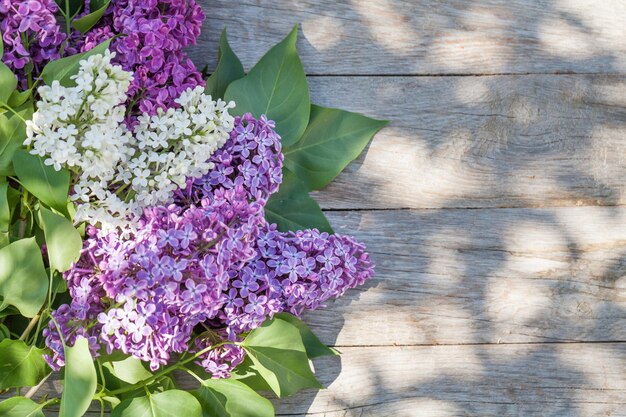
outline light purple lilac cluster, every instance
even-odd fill
[[[0,26],[6,51],[2,59],[15,73],[22,89],[27,88],[29,77],[36,79],[47,62],[61,57],[89,50],[98,44],[117,35],[124,35],[112,41],[111,49],[116,52],[115,63],[134,73],[134,79],[129,91],[131,112],[154,114],[158,108],[176,107],[175,100],[184,90],[205,84],[202,76],[182,49],[196,43],[205,15],[195,0],[114,0],[98,24],[84,35],[73,28],[66,34],[60,23],[63,19],[54,0],[0,0]],[[90,1],[85,0],[83,15],[88,14]]]
[[[250,114],[237,118],[229,140],[221,151],[213,155],[214,169],[203,178],[189,183],[185,190],[179,192],[177,203],[167,208],[154,208],[146,211],[144,223],[132,240],[121,240],[116,235],[102,236],[92,230],[80,260],[66,275],[72,302],[53,313],[67,343],[72,343],[75,334],[89,338],[94,354],[98,351],[98,339],[109,351],[120,350],[149,362],[153,370],[167,362],[171,352],[198,352],[219,343],[220,346],[201,355],[197,362],[216,378],[229,377],[233,368],[243,360],[244,352],[235,342],[278,312],[289,312],[298,316],[308,309],[315,309],[330,299],[343,295],[347,289],[362,284],[373,275],[373,265],[363,246],[350,237],[323,233],[315,229],[283,233],[265,220],[263,209],[270,195],[277,190],[282,178],[282,156],[279,137],[273,129],[274,124],[263,117],[256,121]],[[56,324],[52,323],[45,333],[47,344],[55,354],[47,359],[53,367],[63,366],[63,351]]]
[[[0,29],[4,46],[4,53],[2,60],[17,76],[20,88],[24,89],[28,88],[28,79],[37,76],[48,61],[58,59],[60,46],[66,38],[66,34],[62,32],[55,17],[58,7],[54,0],[0,0]]]

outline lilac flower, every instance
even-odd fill
[[[55,16],[58,7],[54,0],[0,0],[0,31],[4,45],[4,53],[2,60],[17,76],[20,88],[24,89],[28,88],[28,79],[34,80],[43,68],[48,61],[59,58],[59,47],[67,37],[61,30]]]

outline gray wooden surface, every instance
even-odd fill
[[[232,46],[248,70],[269,46],[283,37],[296,22],[301,22],[299,46],[315,103],[348,109],[393,121],[377,135],[363,156],[327,189],[315,194],[338,232],[353,234],[368,245],[378,266],[378,276],[367,285],[305,317],[324,342],[338,347],[343,356],[315,361],[316,372],[328,388],[274,401],[280,416],[626,416],[626,2],[619,0],[434,0],[248,1],[202,0],[207,17],[200,45],[190,51],[197,65],[215,67],[218,33],[227,25]],[[57,381],[48,389],[61,389]]]

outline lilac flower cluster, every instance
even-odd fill
[[[171,352],[182,352],[186,350],[194,327],[218,315],[229,286],[230,277],[227,271],[239,269],[254,255],[253,244],[264,222],[262,206],[256,203],[249,203],[246,194],[240,186],[230,190],[217,191],[211,200],[203,199],[200,206],[184,208],[175,205],[147,209],[138,231],[132,240],[123,240],[116,234],[103,235],[92,229],[81,259],[65,276],[72,299],[71,305],[61,307],[52,314],[56,319],[45,332],[46,342],[56,355],[48,360],[54,365],[61,365],[63,351],[56,325],[60,326],[66,342],[72,344],[75,337],[80,334],[92,339],[97,337],[108,351],[120,350],[150,363],[152,370],[167,362]],[[96,323],[86,334],[85,324],[90,322]]]
[[[75,334],[81,334],[93,341],[97,339],[110,351],[119,350],[150,362],[152,370],[167,362],[170,352],[203,352],[197,362],[216,378],[229,377],[233,368],[243,360],[244,352],[237,344],[245,333],[254,329],[276,313],[286,311],[298,316],[308,309],[315,309],[329,299],[343,295],[347,289],[362,284],[373,275],[373,266],[364,246],[349,237],[308,230],[283,233],[265,221],[263,209],[269,196],[277,190],[282,178],[282,157],[278,135],[274,131],[272,122],[246,115],[235,120],[235,128],[224,148],[212,157],[216,167],[204,177],[178,192],[178,200],[175,205],[147,210],[138,233],[129,241],[114,235],[105,236],[92,232],[79,263],[65,275],[72,298],[72,305],[60,307],[54,314],[63,336],[71,344]],[[46,343],[55,353],[49,360],[54,368],[63,365],[62,346],[54,322],[46,331]],[[204,329],[194,340],[193,335],[199,325]],[[92,347],[95,353],[98,348],[96,342]]]
[[[190,179],[185,190],[180,190],[177,196],[180,204],[189,204],[205,198],[211,198],[216,190],[229,189],[240,186],[247,191],[249,199],[265,204],[271,195],[277,191],[282,180],[283,155],[281,151],[280,136],[274,131],[275,125],[273,121],[268,121],[266,117],[262,115],[258,120],[249,113],[235,118],[235,128],[231,131],[230,138],[222,148],[214,153],[210,159],[215,168],[205,176],[199,179]]]
[[[97,25],[84,35],[72,28],[69,34],[64,33],[57,20],[58,7],[54,0],[0,0],[0,26],[5,46],[5,53],[2,59],[14,71],[23,89],[28,85],[28,77],[36,78],[48,61],[60,58],[61,49],[65,56],[87,51],[117,34],[125,35],[112,40],[111,50],[116,52],[115,63],[134,73],[134,80],[128,92],[131,97],[130,110],[136,113],[155,114],[158,108],[176,107],[175,100],[183,91],[204,84],[203,77],[182,49],[196,43],[205,15],[195,0],[112,0],[111,5]],[[85,0],[83,10],[79,17],[89,13],[89,1]]]
[[[19,86],[24,89],[28,88],[28,77],[38,74],[48,61],[59,58],[59,48],[66,38],[66,34],[62,33],[55,17],[58,7],[54,0],[0,0],[0,30],[4,44],[4,53],[2,60],[16,75],[19,81]]]
[[[115,34],[121,33],[127,35],[113,40],[111,47],[117,54],[116,62],[126,70],[134,72],[134,80],[128,93],[133,96],[138,110],[145,113],[154,114],[157,108],[167,108],[176,106],[174,100],[185,90],[204,84],[201,74],[182,49],[196,43],[205,17],[201,8],[194,0],[150,0],[146,1],[126,0],[114,0],[111,7],[98,25],[83,37],[79,38],[79,49],[85,51],[110,38]]]

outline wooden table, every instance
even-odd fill
[[[309,79],[314,102],[391,120],[391,125],[379,133],[364,154],[326,190],[315,195],[338,232],[353,234],[367,244],[378,266],[374,281],[304,318],[324,340],[344,352],[341,357],[316,361],[316,371],[328,390],[307,392],[275,402],[279,416],[626,416],[626,62],[626,1],[536,0],[489,1],[437,0],[248,1],[204,0],[207,19],[199,46],[190,53],[197,64],[215,68],[218,33],[227,25],[231,43],[248,70],[269,47],[287,34],[294,23],[302,23],[298,45]]]

